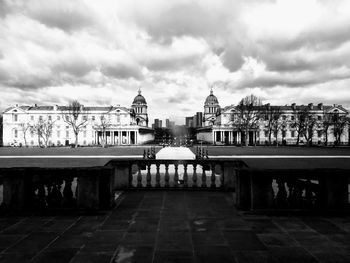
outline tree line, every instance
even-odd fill
[[[242,99],[236,107],[236,112],[231,115],[231,122],[235,129],[246,134],[250,131],[258,131],[261,121],[264,121],[266,131],[268,135],[268,144],[272,144],[273,137],[278,142],[277,138],[279,132],[285,132],[288,126],[294,130],[297,134],[296,144],[299,145],[301,139],[305,139],[307,145],[311,146],[315,131],[320,132],[325,135],[324,145],[328,146],[328,134],[333,133],[335,139],[333,144],[338,146],[341,142],[341,137],[345,130],[346,126],[350,124],[350,119],[346,114],[342,114],[337,111],[329,113],[323,108],[323,111],[321,115],[317,112],[315,110],[312,105],[300,106],[292,107],[291,119],[287,119],[284,111],[281,106],[270,106],[270,104],[263,105],[262,100],[253,94]],[[245,140],[245,144],[248,145],[248,140]]]

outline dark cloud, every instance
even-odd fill
[[[140,68],[136,65],[118,64],[116,64],[112,66],[102,66],[101,71],[104,75],[109,76],[120,79],[126,79],[133,78],[138,80],[143,79],[143,75]]]
[[[185,68],[191,67],[192,66],[196,66],[201,59],[201,55],[199,54],[191,54],[187,55],[172,56],[164,57],[152,58],[149,60],[145,61],[145,65],[148,69],[156,71],[173,71],[182,70]]]
[[[24,90],[31,89],[38,89],[49,86],[53,86],[55,85],[55,81],[51,78],[47,78],[38,76],[25,76],[18,79],[7,79],[6,81],[0,82],[1,83],[9,87],[12,87]]]
[[[33,8],[29,5],[27,11],[29,16],[33,18],[50,27],[57,28],[70,32],[81,29],[85,27],[94,25],[95,22],[93,10],[90,9],[85,3],[80,1],[76,2],[69,2],[66,6],[58,1],[50,1],[41,1],[41,5],[37,4]]]
[[[240,48],[235,48],[229,47],[221,54],[222,61],[224,66],[230,70],[232,72],[236,71],[237,70],[242,66],[244,62],[242,50],[238,49]]]
[[[91,65],[84,61],[80,60],[71,60],[69,61],[67,60],[53,67],[53,72],[57,73],[58,74],[62,72],[64,72],[76,77],[81,77],[85,75],[94,69],[95,69],[95,65]]]
[[[287,76],[279,74],[267,75],[255,78],[247,78],[242,81],[234,86],[234,87],[239,89],[259,87],[262,88],[269,88],[278,86],[293,87],[307,87],[313,85],[325,83],[330,81],[341,80],[350,78],[350,71],[343,73],[327,73],[325,72],[317,74],[309,74],[305,76],[303,75],[291,75]],[[233,87],[230,84],[229,87]]]
[[[140,26],[146,29],[149,34],[159,41],[165,43],[169,43],[174,36],[180,37],[181,36],[189,36],[200,37],[211,36],[213,37],[220,36],[222,32],[227,30],[227,22],[231,22],[235,19],[233,15],[236,11],[233,7],[231,10],[232,4],[227,1],[227,9],[223,9],[214,13],[209,7],[205,7],[193,1],[187,3],[180,3],[174,5],[152,18],[148,17],[137,17]]]

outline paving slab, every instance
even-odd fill
[[[98,215],[70,216],[61,216],[1,217],[0,222],[0,262],[147,262],[254,262],[347,262],[350,257],[350,217],[282,216],[273,216],[237,211],[233,204],[231,193],[225,192],[201,191],[141,191],[125,191],[120,197],[118,204],[113,210],[102,212]]]

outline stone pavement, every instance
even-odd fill
[[[123,194],[119,199],[118,206],[111,211],[97,215],[82,216],[28,217],[0,217],[0,262],[113,262],[117,263],[132,262],[216,262],[220,263],[227,262],[350,262],[350,217],[298,217],[255,215],[239,212],[234,207],[231,193],[220,192],[188,191],[131,191]]]

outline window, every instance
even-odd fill
[[[322,116],[320,114],[318,117],[319,122],[320,121],[322,120]]]
[[[286,136],[286,131],[284,130],[282,130],[282,137],[285,138]]]
[[[17,138],[18,138],[18,130],[16,128],[14,131],[14,137]]]
[[[66,131],[66,136],[68,139],[69,135],[69,131]]]
[[[34,116],[32,114],[30,117],[31,121],[34,121]]]
[[[50,114],[48,117],[49,122],[50,121],[52,120],[52,116]]]
[[[322,130],[319,130],[317,131],[318,137],[319,138],[323,137],[322,136]]]
[[[83,117],[84,122],[85,121],[87,121],[87,116],[85,114]]]
[[[86,138],[87,132],[85,131],[83,131],[83,137]]]
[[[57,116],[57,120],[60,120],[60,116]]]
[[[291,131],[291,137],[294,138],[295,136],[295,131]]]
[[[291,120],[294,121],[295,120],[295,116],[291,116]]]
[[[94,121],[95,120],[95,116],[92,116],[92,120]]]
[[[120,115],[117,115],[117,121],[119,124],[120,120]]]
[[[285,116],[284,114],[282,117],[283,120],[286,120],[287,118],[286,114]]]
[[[39,121],[42,121],[43,120],[43,116],[39,116]]]
[[[60,131],[57,131],[57,136],[59,139],[60,135]]]
[[[264,133],[265,133],[265,137],[268,137],[268,130],[265,130]]]
[[[13,121],[16,122],[18,121],[18,116],[19,115],[15,114],[13,116]]]

